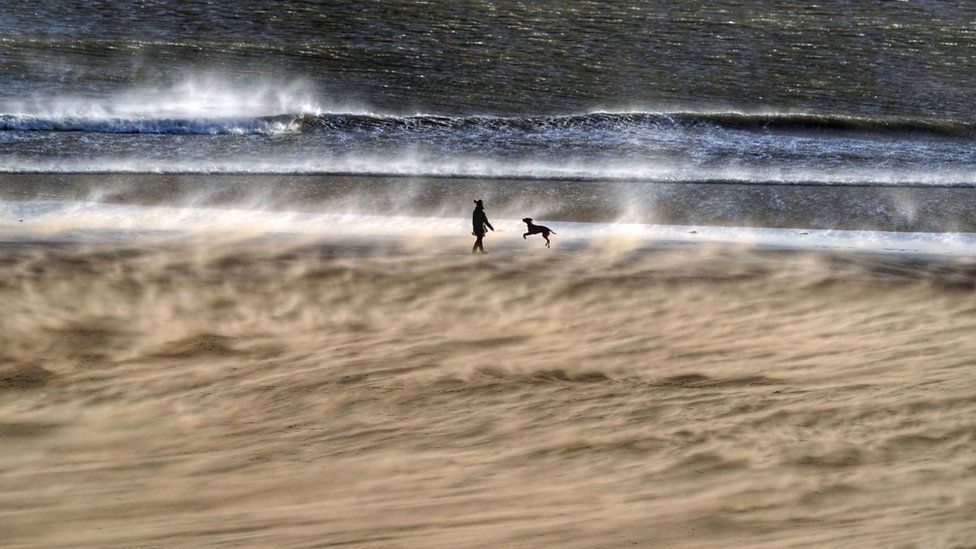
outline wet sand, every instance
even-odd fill
[[[470,257],[467,240],[454,242],[457,253],[432,253],[416,242],[341,245],[322,241],[289,243],[266,239],[234,243],[177,241],[166,244],[7,243],[0,253],[0,545],[7,547],[155,546],[602,547],[627,545],[683,547],[767,546],[964,547],[976,540],[976,292],[976,264],[966,260],[924,260],[905,256],[772,251],[732,246],[667,246],[611,252],[495,246],[487,257]]]
[[[492,216],[520,220],[530,211],[535,218],[567,222],[617,223],[621,221],[650,224],[933,232],[976,232],[976,185],[901,181],[891,184],[835,181],[675,180],[614,180],[396,176],[315,174],[86,173],[0,173],[0,201],[91,201],[107,204],[127,205],[261,209],[265,211],[456,217],[474,196],[486,199]]]

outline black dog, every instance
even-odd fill
[[[524,218],[522,221],[526,223],[528,232],[523,234],[523,239],[530,235],[540,234],[540,232],[546,241],[546,247],[551,247],[549,238],[550,234],[557,234],[548,227],[533,224],[532,218]]]

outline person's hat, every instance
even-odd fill
[[[475,199],[474,202],[475,204],[479,205],[483,205],[483,200],[479,199]]]

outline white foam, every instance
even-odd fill
[[[366,153],[331,155],[327,153],[312,155],[255,156],[246,158],[185,158],[179,159],[119,157],[99,157],[80,159],[38,159],[12,155],[0,157],[0,172],[97,173],[282,174],[341,174],[391,176],[537,179],[622,180],[636,180],[670,182],[723,181],[742,183],[785,184],[807,183],[836,185],[949,186],[967,186],[976,184],[976,169],[866,169],[854,167],[839,167],[831,169],[809,169],[787,166],[775,168],[728,165],[700,166],[678,161],[593,160],[566,158],[557,161],[539,160],[511,160],[455,154],[447,156],[408,151],[392,152],[383,156]],[[271,132],[289,132],[288,124],[279,127],[269,126]]]
[[[231,134],[235,135],[256,134],[273,134],[297,131],[297,122],[293,119],[243,118],[137,118],[133,119],[121,118],[82,118],[70,117],[48,118],[33,116],[10,115],[0,117],[0,130],[29,131],[45,130],[111,133],[197,134]]]
[[[64,95],[52,96],[35,96],[25,100],[11,100],[0,102],[0,114],[51,120],[73,119],[98,120],[120,119],[131,120],[245,118],[287,114],[324,113],[325,105],[311,86],[302,80],[280,81],[269,79],[241,82],[214,75],[196,74],[186,76],[172,84],[160,86],[140,86],[101,96]]]
[[[0,202],[0,238],[12,240],[42,236],[83,237],[85,233],[113,232],[115,238],[137,238],[162,232],[172,236],[209,234],[227,237],[254,237],[264,235],[304,235],[321,238],[374,238],[401,239],[466,237],[471,229],[467,218],[403,216],[390,217],[349,213],[311,213],[280,211],[183,207],[152,207],[85,202],[25,201],[21,202]],[[661,243],[717,243],[791,249],[841,250],[880,253],[903,253],[976,257],[976,233],[917,233],[873,231],[756,228],[750,227],[687,226],[614,223],[551,222],[535,220],[557,230],[556,242],[576,243],[594,247],[622,242],[634,248]],[[494,219],[496,230],[491,237],[495,244],[521,245],[524,225],[517,219]]]

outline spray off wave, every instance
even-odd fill
[[[976,184],[976,161],[972,154],[976,125],[960,121],[902,117],[872,118],[802,113],[680,112],[591,112],[578,114],[514,116],[379,113],[322,99],[318,92],[300,81],[236,82],[218,78],[193,77],[172,85],[128,90],[101,97],[49,97],[17,102],[0,102],[0,172],[275,174],[328,174],[435,177],[778,183],[968,186]]]
[[[58,117],[18,114],[0,115],[0,172],[105,173],[294,174],[337,174],[369,176],[674,181],[815,184],[915,185],[967,186],[976,184],[976,163],[966,125],[929,126],[924,123],[903,123],[904,134],[886,122],[846,124],[836,120],[818,126],[803,118],[771,119],[719,115],[597,114],[513,118],[290,113],[253,114],[227,110],[224,117],[157,112],[142,118],[111,113],[83,117],[76,113]]]
[[[316,91],[302,80],[284,81],[267,79],[247,82],[236,82],[222,77],[198,75],[185,77],[170,85],[137,87],[102,96],[67,95],[35,96],[27,100],[0,101],[0,132],[69,132],[155,134],[264,134],[290,131],[297,117],[324,112],[324,105]]]

